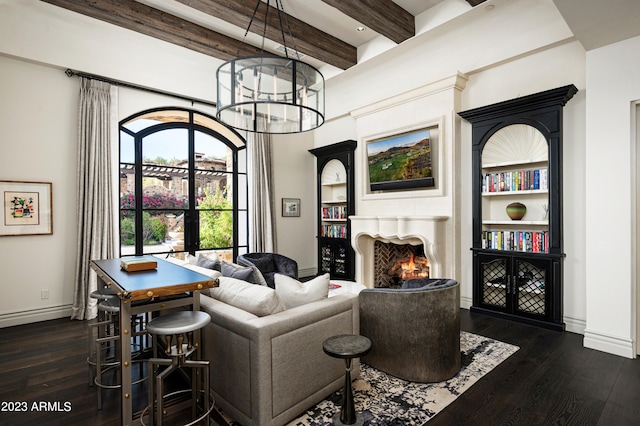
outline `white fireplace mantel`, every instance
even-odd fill
[[[451,239],[450,218],[446,216],[350,216],[351,228],[351,243],[356,253],[356,280],[367,287],[373,287],[373,280],[374,244],[376,240],[401,244],[423,244],[426,257],[429,261],[432,277],[441,277],[452,276],[452,268],[448,261],[449,243]]]

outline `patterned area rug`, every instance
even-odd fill
[[[361,372],[359,377],[353,384],[355,406],[357,411],[361,411],[364,419],[364,425],[397,426],[422,425],[453,401],[482,377],[518,350],[518,347],[474,334],[461,331],[462,368],[458,374],[445,382],[428,384],[408,382],[383,373],[365,364],[361,364]],[[342,391],[338,391],[306,412],[296,420],[290,422],[288,426],[331,426],[333,415],[340,410]]]
[[[461,331],[461,343],[462,362],[461,371],[454,377],[444,382],[427,384],[410,382],[391,376],[362,363],[359,378],[353,382],[355,408],[362,413],[365,426],[419,426],[424,424],[453,401],[486,374],[517,351],[518,347],[489,338]],[[286,426],[332,426],[332,416],[340,410],[342,389],[307,411]],[[242,426],[221,412],[221,416],[232,426]]]

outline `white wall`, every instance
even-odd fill
[[[301,277],[314,275],[317,271],[316,242],[315,235],[316,223],[316,202],[315,193],[316,183],[314,171],[316,157],[307,151],[313,148],[313,132],[307,132],[296,135],[281,135],[273,138],[273,157],[278,160],[274,172],[274,180],[276,227],[278,237],[277,242],[277,252],[296,260],[298,264],[299,273]],[[282,198],[299,198],[301,202],[300,217],[282,217]]]
[[[63,72],[67,68],[82,71],[186,96],[211,101],[215,99],[215,71],[219,62],[207,56],[166,43],[35,0],[0,1],[0,136],[2,151],[0,158],[0,179],[53,181],[53,236],[0,237],[0,283],[4,292],[0,302],[0,327],[68,316],[73,299],[76,246],[76,164],[79,79],[67,77]],[[151,107],[172,106],[190,107],[210,114],[215,113],[211,107],[129,89],[119,88],[119,119]],[[49,289],[50,299],[40,300],[41,289]]]
[[[584,330],[586,317],[585,260],[585,144],[585,51],[579,43],[573,40],[566,24],[551,1],[496,1],[492,12],[480,7],[433,30],[408,41],[392,51],[354,67],[327,82],[327,111],[336,117],[330,119],[331,126],[324,126],[316,131],[316,146],[340,137],[340,132],[352,135],[355,131],[359,146],[355,157],[361,159],[357,166],[363,168],[363,141],[369,134],[439,116],[449,118],[456,115],[450,104],[434,102],[415,103],[415,110],[405,110],[400,115],[393,108],[386,114],[377,114],[375,122],[356,123],[347,113],[359,109],[369,107],[384,99],[402,94],[408,97],[420,87],[460,72],[470,77],[455,111],[474,108],[574,83],[581,90],[564,109],[564,172],[565,258],[564,314],[568,330],[580,333]],[[469,307],[472,296],[472,261],[470,249],[472,242],[471,192],[469,186],[471,179],[471,125],[459,119],[446,128],[459,133],[454,146],[459,152],[459,170],[455,170],[455,180],[460,188],[460,211],[455,219],[461,222],[457,250],[461,272],[461,293],[463,306]],[[404,214],[451,214],[449,208],[457,203],[446,195],[442,197],[413,199],[411,193],[396,202],[379,203],[366,200],[361,190],[356,203],[356,213],[376,211],[381,214],[393,214],[400,207]],[[362,188],[362,177],[356,179],[356,188]],[[449,30],[454,25],[455,32]]]
[[[48,67],[0,56],[0,144],[2,153],[0,157],[0,180],[37,181],[52,182],[53,235],[0,237],[0,285],[2,292],[0,299],[0,327],[70,315],[73,298],[74,274],[76,250],[76,185],[77,118],[79,91],[78,79],[68,79],[60,69]],[[49,299],[41,299],[41,289],[49,289]]]
[[[635,206],[632,202],[638,190],[635,184],[637,168],[635,156],[635,136],[632,132],[632,119],[635,115],[634,101],[640,100],[640,59],[637,54],[640,49],[640,36],[588,52],[586,58],[588,97],[586,112],[586,185],[589,189],[586,195],[586,224],[589,240],[586,250],[587,324],[584,341],[585,346],[629,357],[635,356],[635,298],[636,274],[635,229],[636,215]]]
[[[564,251],[566,255],[564,262],[564,320],[569,331],[580,333],[584,331],[586,316],[586,291],[585,287],[586,271],[585,251],[587,236],[585,225],[585,197],[586,193],[585,172],[585,109],[586,105],[585,52],[580,43],[574,41],[471,73],[467,87],[463,93],[463,110],[470,109],[574,83],[579,91],[564,107],[563,152],[564,156],[563,169]],[[471,191],[466,185],[462,197],[466,201],[462,247],[472,247],[471,206]],[[471,126],[464,122],[462,132],[463,171],[471,171]],[[467,259],[466,264],[471,265],[471,253],[462,252]],[[472,270],[466,270],[466,280],[472,280]],[[471,182],[471,175],[467,172],[462,180]],[[535,79],[531,74],[531,70],[535,70]]]

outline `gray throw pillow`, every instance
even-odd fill
[[[221,263],[217,255],[215,254],[209,255],[198,254],[196,260],[196,265],[206,268],[214,270],[221,271]]]
[[[221,272],[224,277],[229,277],[244,281],[255,284],[259,284],[255,277],[254,270],[252,267],[246,267],[231,263],[223,261],[221,263]]]

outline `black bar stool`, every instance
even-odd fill
[[[164,336],[166,343],[165,355],[170,358],[161,358],[155,357],[148,360],[149,370],[154,375],[149,382],[149,404],[141,417],[142,425],[145,412],[149,410],[149,420],[151,425],[162,425],[164,410],[164,399],[180,393],[192,392],[192,417],[197,417],[198,395],[203,392],[203,413],[187,425],[192,425],[206,419],[206,424],[209,425],[209,416],[214,406],[210,400],[209,377],[209,361],[189,359],[197,352],[198,347],[193,342],[194,331],[202,329],[210,322],[210,317],[207,313],[199,311],[182,311],[160,316],[150,321],[147,325],[147,332],[153,336],[154,355],[157,354],[157,336]],[[167,395],[163,395],[163,380],[174,371],[184,367],[191,368],[191,389],[180,391]],[[200,381],[195,373],[202,369],[203,383],[204,390],[199,390]],[[156,375],[155,367],[161,365],[168,367]],[[176,336],[176,343],[172,344],[173,336]]]

